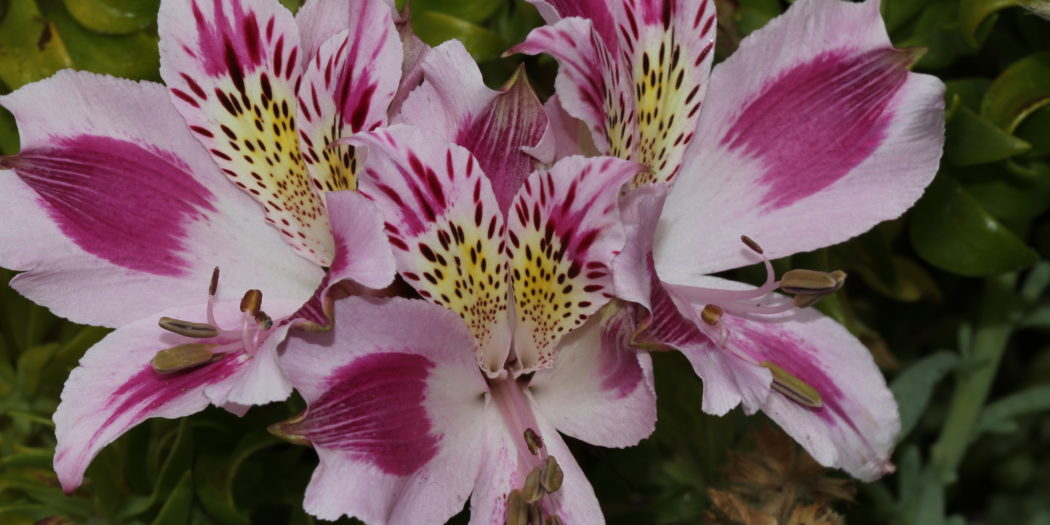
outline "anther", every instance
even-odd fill
[[[530,524],[543,524],[544,522],[543,509],[541,508],[539,503],[533,503],[528,505],[528,519]]]
[[[724,311],[721,307],[713,304],[709,304],[705,306],[701,312],[701,319],[707,324],[711,326],[716,326],[722,318]]]
[[[219,330],[214,326],[204,323],[197,323],[166,317],[161,317],[158,322],[160,327],[170,332],[187,337],[194,338],[210,338],[215,337],[219,334]]]
[[[188,343],[159,351],[151,361],[151,365],[156,372],[162,374],[169,374],[200,366],[210,361],[213,356],[211,349],[218,345],[198,343]]]
[[[259,313],[261,307],[262,297],[262,292],[256,289],[251,289],[246,292],[243,297],[240,304],[240,311],[242,312],[251,313],[253,316]]]
[[[260,311],[254,315],[255,321],[264,329],[270,329],[273,325],[273,321],[271,317],[264,312]]]
[[[838,290],[845,281],[845,273],[841,271],[825,272],[802,269],[795,269],[787,272],[780,278],[780,289],[789,294],[828,294]]]
[[[772,385],[773,389],[799,404],[812,408],[821,408],[823,405],[822,398],[818,391],[814,388],[789,372],[772,362],[767,360],[760,363],[761,366],[769,369],[773,377],[773,381]]]
[[[541,484],[541,478],[542,474],[540,468],[536,467],[527,476],[521,491],[524,498],[527,503],[533,503],[541,499],[544,494],[544,490]]]
[[[540,482],[544,490],[549,493],[553,493],[559,490],[562,484],[564,477],[564,473],[553,456],[548,456],[543,463]]]
[[[756,253],[760,255],[764,254],[764,252],[760,245],[749,237],[745,235],[741,235],[741,240],[746,246]]]
[[[513,490],[508,494],[507,507],[507,525],[528,525],[528,507],[520,490]]]
[[[542,438],[531,428],[527,428],[524,433],[524,439],[530,453],[534,455],[537,455],[543,446]]]
[[[217,265],[213,270],[209,286],[208,293],[209,296],[215,296],[217,292],[218,283],[220,271]]]

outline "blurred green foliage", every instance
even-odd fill
[[[1050,524],[1050,362],[1050,265],[1045,261],[1050,251],[1050,24],[1022,8],[1031,0],[883,0],[882,8],[891,37],[898,46],[927,48],[914,70],[939,76],[948,84],[945,155],[937,179],[913,211],[847,243],[776,263],[820,269],[842,268],[854,275],[846,289],[819,306],[864,340],[888,375],[901,408],[903,428],[895,475],[861,487],[856,503],[839,508],[855,524]],[[241,419],[215,408],[181,421],[153,420],[135,429],[102,452],[89,469],[85,485],[69,498],[61,492],[50,466],[54,443],[52,416],[64,379],[85,349],[105,335],[104,329],[73,325],[22,299],[5,284],[0,290],[0,522],[16,525],[50,519],[47,523],[313,523],[301,510],[301,496],[317,460],[312,451],[271,438],[264,427],[303,408],[299,400],[257,408]],[[671,354],[654,355],[659,393],[659,421],[656,433],[637,447],[615,451],[570,443],[598,494],[610,523],[696,524],[709,504],[707,488],[723,487],[727,451],[751,448],[750,430],[765,424],[761,417],[744,418],[738,411],[719,419],[699,411],[701,386],[682,357]],[[138,79],[159,80],[155,0],[0,0],[0,94],[69,67]],[[490,86],[500,85],[523,59],[538,92],[551,94],[556,65],[548,58],[499,57],[542,20],[523,0],[412,0],[412,27],[430,45],[458,37],[479,62]],[[787,8],[781,0],[719,0],[719,58],[725,58],[745,36]],[[12,117],[0,109],[0,154],[17,152],[17,134]],[[743,269],[733,277],[754,278],[752,269]],[[281,0],[294,10],[298,0]]]

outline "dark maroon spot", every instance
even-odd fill
[[[187,223],[201,216],[203,210],[216,211],[210,202],[211,193],[193,177],[188,166],[170,152],[108,137],[82,135],[76,137],[56,139],[49,147],[24,151],[15,160],[14,170],[39,196],[61,230],[83,250],[119,266],[154,274],[175,276],[184,274],[190,264],[180,256]]]
[[[198,103],[193,97],[186,93],[176,88],[170,88],[171,93],[180,99],[191,105],[195,107],[199,107]]]
[[[230,3],[219,0],[213,0],[212,14],[213,18],[210,22],[206,20],[198,4],[198,0],[194,0],[192,8],[198,31],[198,55],[202,60],[205,72],[213,77],[236,73],[242,76],[253,71],[260,64],[263,57],[261,46],[258,22],[253,11],[245,11],[241,2]],[[232,12],[227,13],[223,5],[228,5]]]
[[[788,70],[770,83],[742,112],[721,143],[761,160],[766,170],[760,182],[768,188],[761,202],[768,209],[787,206],[834,183],[871,155],[884,139],[892,116],[888,110],[889,103],[905,80],[910,53],[889,49],[880,49],[859,54],[846,50],[823,53],[811,61]]]
[[[327,391],[309,405],[308,416],[296,428],[316,446],[347,452],[356,459],[370,462],[388,474],[406,476],[416,472],[437,454],[439,436],[435,436],[425,406],[427,379],[434,363],[421,355],[399,352],[389,352],[362,356],[335,371],[327,380]]]

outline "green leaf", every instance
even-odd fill
[[[1031,148],[1028,143],[1004,131],[991,122],[973,112],[957,98],[946,126],[945,149],[944,157],[954,164],[962,166],[988,163],[1006,159],[1025,152]]]
[[[898,375],[891,384],[891,389],[900,409],[901,425],[900,438],[906,437],[915,426],[926,409],[935,387],[945,376],[955,368],[958,363],[958,355],[948,351],[942,351],[926,357],[910,366]]]
[[[27,83],[46,78],[61,69],[71,67],[73,62],[61,37],[53,24],[44,19],[34,2],[30,0],[13,1],[0,23],[0,80],[10,88],[16,89]]]
[[[121,35],[136,32],[146,28],[155,22],[160,0],[64,0],[65,6],[76,21],[88,29],[101,33]]]
[[[892,34],[902,27],[908,22],[915,18],[922,9],[925,3],[912,0],[884,0],[880,6],[882,15],[888,32]]]
[[[1016,431],[1017,427],[1015,420],[1019,417],[1037,412],[1050,410],[1050,385],[1040,385],[998,400],[987,405],[981,415],[980,421],[977,427],[978,432],[1011,433]]]
[[[1038,261],[1038,255],[978,204],[954,179],[941,174],[934,181],[912,211],[909,232],[912,245],[920,256],[931,264],[953,273],[969,276],[982,276],[1002,273],[1026,267]]]
[[[945,100],[949,103],[949,107],[952,108],[952,102],[957,98],[966,107],[976,112],[980,110],[981,101],[993,81],[987,78],[965,78],[961,79],[945,80],[946,90],[946,95]]]
[[[146,79],[159,80],[159,62],[158,37],[154,34],[139,32],[123,35],[107,35],[94,33],[85,29],[73,18],[59,0],[41,0],[40,5],[45,15],[52,21],[66,43],[77,69],[134,79]]]
[[[504,4],[504,0],[412,0],[411,7],[413,17],[427,11],[436,11],[468,22],[479,23],[489,18]]]
[[[166,500],[157,516],[153,521],[151,525],[186,525],[190,523],[193,499],[193,479],[190,471],[186,471],[172,490],[166,494]]]
[[[778,0],[741,0],[736,11],[735,16],[738,28],[741,36],[745,36],[764,26],[772,19],[781,14],[781,6]]]
[[[19,140],[16,123],[12,114],[4,108],[0,107],[0,155],[12,155],[18,152],[19,146]]]
[[[957,7],[955,0],[941,0],[926,5],[915,24],[910,36],[897,43],[897,47],[920,47],[927,48],[927,52],[918,60],[917,67],[935,69],[946,67],[964,52],[969,51],[969,47],[963,40],[957,31],[956,24]]]
[[[1035,111],[1050,102],[1050,52],[1042,52],[1030,55],[1017,61],[1000,74],[990,86],[982,102],[981,115],[997,126],[1011,133],[1015,130],[1022,120]]]
[[[234,500],[232,486],[242,464],[252,455],[268,447],[283,443],[267,432],[257,432],[244,437],[232,454],[212,453],[202,455],[197,461],[195,471],[198,475],[196,489],[197,497],[206,511],[220,522],[232,524],[249,523],[248,518],[237,509]]]
[[[1010,7],[1032,4],[1032,0],[959,0],[959,24],[962,35],[971,46],[975,48],[979,47],[978,38],[978,29],[985,20],[997,11]]]
[[[1050,166],[1041,162],[1033,165],[1031,170],[1023,175],[1010,172],[1006,170],[994,171],[986,176],[967,181],[963,185],[968,193],[988,212],[999,220],[1026,223],[1050,209]]]
[[[1019,124],[1015,130],[1015,135],[1019,138],[1031,144],[1032,148],[1024,156],[1030,158],[1050,155],[1050,106],[1045,106],[1033,112]]]
[[[443,13],[428,11],[413,16],[412,25],[417,36],[431,46],[436,46],[445,41],[452,39],[459,39],[471,55],[479,62],[497,58],[507,46],[501,37],[494,32],[476,24]]]

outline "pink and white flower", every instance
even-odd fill
[[[892,47],[880,18],[877,1],[802,0],[742,42],[738,50],[708,75],[715,23],[713,2],[705,0],[579,2],[535,1],[551,25],[536,29],[516,51],[552,53],[561,63],[557,86],[562,108],[588,125],[599,151],[645,162],[649,168],[634,184],[671,182],[639,188],[622,203],[631,240],[614,266],[617,295],[646,306],[649,312],[635,343],[681,349],[705,383],[703,410],[721,415],[740,403],[749,414],[763,409],[823,464],[840,467],[867,481],[893,470],[889,458],[900,425],[895,403],[865,347],[837,323],[771,292],[778,288],[801,295],[795,303],[805,305],[840,286],[843,275],[792,273],[777,281],[772,277],[758,289],[709,275],[762,261],[763,257],[778,258],[842,242],[904,212],[917,200],[936,172],[943,145],[943,84],[934,77],[908,72],[915,54]],[[756,238],[764,249],[753,249],[739,242],[742,234]]]
[[[118,328],[88,352],[67,382],[55,417],[58,442],[54,465],[65,490],[75,490],[94,454],[129,428],[150,417],[181,417],[215,404],[240,414],[247,406],[285,399],[293,387],[278,366],[277,348],[293,324],[324,323],[329,289],[347,278],[367,287],[382,288],[394,279],[394,261],[374,207],[352,189],[355,185],[356,158],[350,148],[325,149],[334,139],[387,124],[387,108],[399,89],[401,46],[390,5],[382,0],[360,0],[349,5],[335,0],[313,0],[295,17],[275,1],[165,0],[159,16],[163,76],[168,86],[66,71],[0,98],[20,124],[22,152],[0,160],[0,202],[8,224],[0,234],[0,264],[23,272],[10,283],[23,295],[74,321]]]

